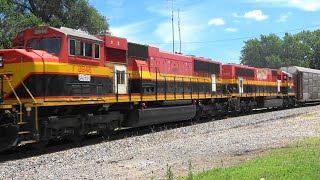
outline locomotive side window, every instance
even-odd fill
[[[79,54],[80,56],[84,56],[84,43],[80,41],[79,43],[79,47],[80,49]]]
[[[220,65],[215,63],[210,63],[199,60],[194,60],[194,71],[198,73],[215,74],[219,74],[220,72]]]
[[[94,57],[95,59],[99,59],[100,57],[100,45],[98,44],[94,44]]]
[[[78,56],[82,56],[91,58],[92,56],[93,58],[93,52],[92,43],[88,43],[80,41],[76,41],[75,48],[75,54]],[[94,58],[100,59],[100,45],[98,44],[94,44]],[[73,46],[71,43],[69,46],[71,51],[71,47],[73,47]]]
[[[83,56],[84,54],[84,43],[80,41],[77,41],[76,46],[76,55],[79,56]]]
[[[235,70],[236,72],[235,73],[236,77],[244,77],[245,75],[245,69],[236,67]]]
[[[85,52],[84,56],[88,57],[92,57],[92,44],[90,43],[84,43],[85,47],[84,45],[84,52]]]
[[[247,69],[246,72],[246,77],[254,77],[254,70],[250,69]]]
[[[75,56],[76,54],[76,41],[73,39],[69,39],[69,56]]]
[[[280,80],[281,80],[281,75],[278,75],[277,79]]]

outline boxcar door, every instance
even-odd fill
[[[127,94],[127,85],[128,81],[127,76],[127,67],[125,65],[121,65],[117,64],[115,65],[114,66],[114,93],[117,94]]]
[[[239,80],[238,85],[239,91],[239,95],[242,96],[243,94],[243,88],[244,90],[243,85],[243,78],[240,77]]]

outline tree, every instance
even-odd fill
[[[284,64],[282,60],[280,59],[281,53],[281,49],[282,43],[280,38],[274,34],[271,34],[266,36],[262,35],[261,35],[259,39],[256,38],[251,40],[246,41],[244,46],[241,52],[241,64],[252,66],[260,68],[267,68],[265,67],[273,68],[277,68],[283,64]]]
[[[18,32],[27,27],[44,25],[56,27],[60,27],[63,26],[76,29],[80,29],[92,34],[107,33],[109,28],[106,18],[99,13],[95,8],[88,3],[88,0],[50,0],[46,1],[42,0],[0,0],[0,36],[1,40],[0,48],[9,48],[12,40],[16,34]]]
[[[81,29],[88,32],[92,34],[107,33],[109,29],[109,26],[105,17],[99,14],[96,9],[92,6],[88,5],[88,4],[87,0],[79,0],[79,1],[75,3],[68,6],[70,9],[69,8],[70,13],[66,14],[65,18],[63,18],[64,22],[63,23],[69,27],[77,29]]]
[[[307,34],[302,33],[302,35],[306,36],[306,42],[308,45],[310,49],[310,54],[309,52],[308,57],[310,64],[310,68],[320,69],[320,30],[316,30],[312,32]]]
[[[273,34],[266,36],[261,35],[259,39],[257,38],[251,40],[245,41],[245,45],[242,49],[241,54],[241,64],[257,67],[275,68],[276,69],[285,66],[299,66],[320,69],[320,29],[312,32],[308,31],[303,31],[297,34],[291,35],[293,34],[286,33],[282,39],[277,36]]]
[[[38,18],[32,14],[22,14],[17,7],[18,6],[13,6],[12,3],[6,0],[0,0],[0,48],[7,48],[11,46],[12,39],[14,38],[18,31],[19,31],[27,27],[33,26],[37,26],[42,24],[42,21]]]
[[[294,35],[288,34],[290,33],[285,33],[285,35],[283,39],[282,48],[283,53],[281,57],[285,63],[284,65],[286,66],[290,65],[294,66],[298,66],[309,67],[310,58],[310,47],[305,41],[305,35],[298,34]]]

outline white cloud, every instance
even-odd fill
[[[318,0],[253,0],[251,1],[255,3],[259,3],[268,4],[274,6],[291,7],[300,9],[306,11],[312,11],[310,12],[319,11],[320,9],[320,1]]]
[[[226,28],[225,31],[230,32],[237,32],[239,30],[236,28]]]
[[[292,14],[291,12],[286,13],[288,14],[282,15],[281,15],[277,21],[277,22],[281,23],[279,22],[286,22],[288,19]]]
[[[205,29],[208,28],[204,17],[202,21],[193,13],[196,11],[201,11],[197,9],[200,7],[191,6],[193,7],[189,8],[185,8],[182,10],[180,10],[180,20],[182,48],[182,52],[191,54],[201,48],[199,44],[195,43],[189,43],[192,42],[196,42],[200,41],[205,35]],[[146,8],[149,12],[158,14],[160,17],[152,31],[153,38],[154,36],[153,42],[151,41],[148,43],[160,48],[161,50],[170,51],[172,50],[172,29],[171,12],[169,11],[162,10],[158,7],[153,5],[152,8]],[[175,51],[178,51],[179,47],[179,34],[178,23],[177,12],[175,12],[174,23],[175,47]]]
[[[251,19],[257,21],[262,21],[268,19],[268,16],[264,14],[261,10],[254,10],[244,13],[244,15],[240,15],[236,13],[233,13],[233,16],[236,18],[244,18]]]
[[[211,25],[220,26],[225,24],[225,20],[224,22],[223,18],[214,18],[216,19],[211,19],[208,23],[208,25]]]
[[[143,33],[144,30],[146,25],[147,24],[152,21],[148,20],[147,21],[143,21],[137,22],[130,24],[122,26],[117,26],[119,27],[114,26],[110,26],[110,30],[111,34],[115,36],[127,38],[130,41],[140,42],[144,40],[140,39],[137,39],[137,34],[139,34]]]
[[[243,17],[248,19],[252,19],[258,21],[262,21],[268,19],[268,16],[264,14],[263,13],[261,10],[255,10],[247,12],[246,12]]]

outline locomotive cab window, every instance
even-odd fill
[[[27,42],[27,48],[29,48],[37,50],[43,50],[53,54],[58,54],[60,53],[60,49],[62,41],[62,39],[58,37],[54,37],[52,38],[44,38],[40,39],[38,38],[32,39]]]
[[[77,41],[75,45],[77,46],[75,46],[76,52],[74,53],[78,56],[81,56],[91,58],[93,57],[93,54],[92,43],[83,42],[81,41]],[[95,51],[95,57],[94,55],[95,59],[97,56],[99,59],[99,55],[100,54],[96,55],[96,49]],[[94,47],[96,47],[95,45]]]
[[[92,44],[90,43],[84,43],[84,56],[88,57],[92,57]]]
[[[84,47],[84,43],[80,41],[77,41],[76,46],[76,55],[79,56],[84,56],[84,49],[83,51]]]
[[[76,41],[73,39],[69,39],[69,56],[75,56],[76,54]]]
[[[99,59],[100,57],[100,45],[98,44],[94,44],[94,57],[95,59]]]
[[[277,79],[280,80],[281,80],[281,75],[278,75]]]

